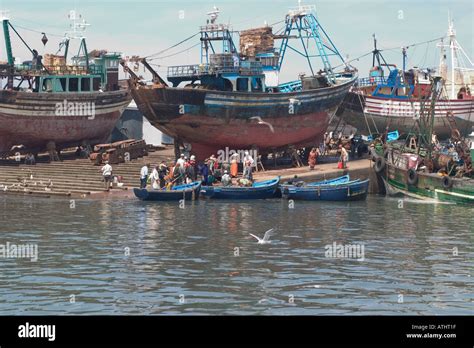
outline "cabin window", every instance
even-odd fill
[[[47,92],[52,92],[52,79],[50,78],[45,78],[43,81],[42,87],[42,91]]]
[[[252,91],[262,91],[262,82],[261,78],[254,78],[256,79],[252,79]]]
[[[98,91],[100,89],[101,79],[99,78],[93,78],[93,91]]]
[[[90,78],[81,78],[81,91],[85,92],[89,92],[90,90]]]
[[[237,81],[237,91],[243,91],[247,92],[248,90],[248,78],[238,78]]]
[[[107,60],[106,63],[106,67],[109,68],[113,68],[118,67],[118,61],[116,60]]]
[[[67,82],[66,78],[61,78],[57,79],[59,80],[61,87],[62,91],[66,91],[67,89]]]
[[[75,92],[79,91],[79,84],[78,78],[70,78],[69,81],[69,91],[71,92]]]

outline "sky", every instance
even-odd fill
[[[234,30],[241,30],[282,21],[289,9],[298,5],[297,0],[261,0],[257,1],[243,0],[185,0],[164,1],[160,0],[95,0],[0,0],[0,9],[7,10],[11,22],[31,47],[37,49],[41,54],[56,53],[61,38],[69,27],[68,12],[74,8],[90,25],[86,31],[88,49],[104,49],[121,52],[126,56],[134,55],[147,56],[163,50],[198,32],[199,26],[205,24],[208,12],[216,5],[220,10],[220,22],[232,25]],[[303,0],[303,5],[315,5],[318,19],[343,56],[353,59],[371,51],[373,46],[372,35],[376,33],[379,48],[387,49],[383,52],[387,61],[402,66],[401,47],[438,38],[447,34],[448,12],[454,20],[458,40],[472,61],[474,57],[474,1],[470,0],[368,0]],[[439,48],[434,42],[408,48],[408,66],[436,67],[439,63]],[[165,77],[169,65],[198,64],[200,59],[199,46],[174,56],[152,61],[159,73]],[[304,60],[293,53],[288,53],[281,75],[281,82],[297,79],[298,74],[309,71]],[[22,60],[31,60],[30,54],[17,37],[12,33],[12,45],[15,56]],[[371,56],[350,63],[358,68],[361,76],[366,76],[372,64]],[[163,54],[168,55],[185,50],[199,43],[198,39],[191,40]],[[6,61],[3,36],[0,42],[0,59]],[[41,42],[42,32],[46,32],[49,40],[45,47]],[[321,66],[319,60],[314,60],[318,70]],[[73,50],[78,48],[78,42],[72,44]],[[273,29],[279,29],[283,24],[277,24]]]

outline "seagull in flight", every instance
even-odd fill
[[[272,133],[275,133],[274,130],[273,126],[270,123],[263,121],[261,117],[257,116],[253,117],[251,117],[250,120],[254,120],[258,121],[258,124],[263,125],[265,125],[269,127]]]
[[[259,238],[259,237],[254,235],[250,233],[250,235],[258,240],[258,244],[269,244],[271,243],[270,238],[274,233],[274,229],[273,228],[265,232],[265,234],[263,238]]]

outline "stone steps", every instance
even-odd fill
[[[16,162],[14,160],[0,161],[0,193],[13,194],[22,194],[46,196],[86,196],[96,193],[104,192],[104,185],[99,166],[94,166],[92,162],[87,159],[78,159],[66,153],[62,162],[47,163],[43,156],[39,158],[36,165],[32,166]],[[124,163],[112,165],[114,175],[122,177],[123,187],[119,190],[126,190],[139,185],[140,170],[144,164],[149,163],[155,165],[164,160],[169,164],[174,158],[173,149],[169,147],[162,150],[150,152],[148,156]],[[3,190],[7,185],[7,191]]]

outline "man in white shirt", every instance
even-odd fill
[[[243,159],[243,166],[244,168],[243,173],[243,177],[250,180],[253,180],[252,176],[252,172],[254,161],[254,160],[247,150]]]
[[[111,164],[110,166],[108,161],[106,161],[104,166],[101,168],[102,174],[104,180],[105,186],[105,190],[108,191],[110,190],[110,183],[112,180],[112,172],[113,170]]]
[[[185,156],[184,154],[181,154],[179,159],[177,160],[177,164],[182,168],[184,169],[186,161]]]
[[[221,184],[222,182],[223,186],[232,186],[232,179],[228,172],[229,171],[224,171],[224,174],[221,179]]]
[[[147,164],[141,168],[140,175],[140,187],[141,189],[145,189],[147,185],[148,176],[150,164]]]

